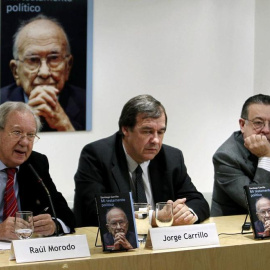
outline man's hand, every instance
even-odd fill
[[[33,217],[34,225],[34,232],[38,234],[40,234],[44,236],[49,236],[54,234],[56,230],[56,225],[54,221],[52,219],[50,214],[41,214]]]
[[[125,233],[121,232],[119,232],[115,234],[114,243],[114,250],[118,250],[122,247],[121,246],[125,249],[133,249],[132,245],[130,244],[126,238]]]
[[[188,207],[185,203],[186,202],[186,198],[182,198],[184,199],[178,199],[174,202],[170,200],[168,200],[169,203],[173,203],[173,210],[174,220],[173,225],[187,225],[195,223],[196,219],[196,218],[190,211]]]
[[[58,101],[57,96],[59,92],[55,87],[48,85],[40,85],[35,88],[30,94],[29,99],[29,104],[35,111],[37,115],[44,117],[50,127],[59,131],[73,131],[75,130],[69,119],[69,118],[63,109]]]
[[[174,217],[173,226],[184,225],[194,224],[196,221],[196,216],[193,215],[186,204],[185,205],[186,199],[187,198],[182,198],[184,199],[178,199],[174,202],[171,200],[166,201],[173,204],[173,213]],[[153,227],[156,227],[157,225],[155,219],[155,212],[153,212],[152,219],[151,223]]]
[[[15,233],[15,218],[13,217],[8,217],[6,220],[1,223],[0,224],[0,240],[10,241],[13,240],[18,240],[18,238],[16,234]]]
[[[252,134],[251,136],[245,138],[244,143],[245,147],[253,154],[259,158],[262,157],[270,157],[270,144],[265,135],[256,134]]]

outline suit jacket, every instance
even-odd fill
[[[64,110],[68,116],[75,130],[85,130],[86,126],[86,91],[78,87],[66,84],[59,95],[59,102]],[[24,90],[20,87],[19,87],[14,83],[1,89],[0,103],[3,103],[7,101],[20,101],[25,102],[24,95]],[[43,127],[41,131],[53,131],[55,130],[49,127],[49,126],[43,117],[40,117],[43,123]]]
[[[122,144],[122,139],[121,134],[117,133],[112,136],[89,144],[83,148],[79,161],[78,169],[75,175],[75,189],[74,210],[77,226],[97,226],[98,222],[95,199],[95,194],[102,193],[125,192],[131,191],[130,180],[126,158]],[[163,145],[160,151],[149,164],[149,171],[154,202],[162,202],[170,199],[174,201],[179,198],[187,198],[187,205],[194,210],[198,217],[200,222],[209,217],[209,206],[202,194],[197,191],[190,178],[187,172],[182,153],[180,150],[166,145]]]
[[[48,213],[53,216],[52,208],[49,201],[48,195],[42,185],[38,181],[33,173],[27,164],[31,164],[43,181],[49,192],[52,200],[57,218],[61,219],[66,225],[70,227],[72,233],[74,232],[75,222],[74,216],[72,212],[68,206],[66,201],[60,192],[58,192],[50,176],[49,171],[49,165],[48,160],[46,156],[39,153],[33,151],[30,156],[28,160],[21,165],[20,166],[17,176],[17,180],[19,185],[19,194],[21,205],[21,210],[32,211],[34,215],[39,215],[46,207],[50,207]]]
[[[270,172],[257,167],[258,162],[258,158],[245,148],[242,132],[238,131],[232,134],[229,139],[222,144],[215,153],[213,157],[214,171],[214,183],[211,210],[211,216],[233,215],[244,214],[248,213],[248,209],[245,195],[243,187],[250,184],[260,184],[270,182]]]
[[[258,235],[263,235],[265,230],[264,225],[262,222],[263,221],[258,220],[254,223],[255,227],[255,231],[256,231]]]
[[[113,249],[114,243],[114,239],[111,233],[108,232],[103,235],[103,244],[107,250],[112,249]],[[133,248],[136,248],[138,245],[138,243],[136,243],[136,237],[134,233],[135,232],[130,232],[128,231],[126,235],[126,238],[129,243],[130,243]]]

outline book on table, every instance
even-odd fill
[[[97,210],[99,221],[99,225],[102,243],[103,247],[103,251],[118,251],[131,249],[138,248],[138,238],[136,229],[134,212],[132,196],[130,192],[124,193],[114,193],[96,194],[96,200]]]
[[[266,184],[253,184],[245,186],[244,187],[250,218],[254,236],[255,239],[265,238],[270,237],[270,184],[264,183]]]

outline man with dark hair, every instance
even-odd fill
[[[202,221],[209,217],[209,206],[202,194],[197,191],[188,174],[181,151],[175,148],[162,144],[167,125],[167,117],[165,109],[160,102],[149,95],[140,95],[133,98],[127,102],[122,111],[119,121],[119,131],[112,136],[89,144],[84,147],[81,153],[78,169],[75,175],[75,190],[74,211],[76,220],[78,226],[97,226],[98,224],[95,201],[95,195],[99,193],[127,192],[132,191],[133,200],[136,202],[148,202],[154,209],[155,203],[167,201],[173,203],[174,225],[187,224],[191,224]],[[153,218],[153,225],[155,225],[155,219]]]
[[[221,145],[213,156],[214,172],[215,170],[213,193],[211,209],[211,216],[233,215],[244,214],[248,212],[246,200],[243,187],[250,184],[270,183],[270,96],[266,95],[258,94],[247,99],[243,106],[240,119],[239,120],[240,130],[233,133],[230,138]]]
[[[36,152],[32,151],[34,142],[40,138],[36,135],[41,127],[39,117],[37,117],[30,106],[21,102],[6,102],[0,106],[0,205],[0,240],[10,240],[19,239],[14,232],[15,216],[16,211],[33,211],[34,232],[43,236],[49,236],[62,232],[67,233],[74,232],[74,228],[75,222],[73,213],[69,208],[62,194],[58,192],[49,174],[49,164],[46,156]],[[34,168],[43,180],[50,194],[55,210],[53,212],[47,193],[37,179],[31,170],[29,164]],[[57,219],[53,216],[55,212]]]
[[[103,239],[104,243],[103,243],[107,250],[115,250],[128,249],[132,249],[137,247],[138,243],[136,243],[136,237],[134,233],[135,232],[132,232],[128,231],[129,226],[129,222],[125,213],[123,210],[117,207],[113,207],[107,212],[106,217],[106,226],[108,230],[108,232],[103,235]]]
[[[67,84],[72,66],[73,60],[68,39],[63,27],[54,19],[49,18],[43,15],[39,15],[29,20],[22,22],[14,36],[13,53],[14,58],[10,62],[10,67],[15,81],[16,82],[1,89],[0,104],[9,101],[21,101],[26,103],[33,108],[36,114],[40,116],[43,123],[42,131],[64,131],[85,130],[86,108],[86,90]]]

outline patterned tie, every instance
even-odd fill
[[[135,171],[136,173],[135,186],[136,184],[136,198],[138,203],[147,203],[146,195],[145,192],[143,183],[142,174],[142,170],[140,165],[139,164]]]
[[[13,185],[14,185],[14,176],[16,172],[16,169],[14,168],[7,168],[6,170],[8,178],[4,194],[4,202],[3,219],[4,221],[7,217],[11,216],[13,217],[18,209],[17,202]]]

